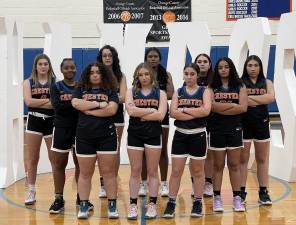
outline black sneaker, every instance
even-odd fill
[[[49,209],[50,214],[58,214],[62,212],[63,210],[64,212],[64,202],[63,198],[56,198],[52,204]]]
[[[258,202],[262,205],[272,205],[272,202],[269,195],[267,190],[263,191],[259,191],[259,198]]]
[[[240,197],[241,195],[241,200],[242,204],[246,204],[246,200],[247,192],[245,192],[241,191]]]
[[[201,217],[202,215],[202,202],[200,201],[196,201],[194,202],[193,203],[193,204],[191,212],[191,217]]]
[[[168,202],[165,210],[163,216],[163,218],[173,218],[175,213],[175,208],[176,204],[172,202]]]

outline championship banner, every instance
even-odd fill
[[[226,20],[230,21],[240,19],[246,18],[267,17],[270,19],[280,19],[281,14],[289,12],[293,11],[292,10],[292,0],[226,0]]]
[[[166,42],[170,40],[168,31],[166,25],[167,22],[191,22],[191,0],[176,1],[158,0],[104,0],[104,6],[103,4],[104,12],[104,23],[154,23],[147,37],[147,42]]]
[[[170,40],[168,31],[166,25],[167,22],[191,22],[191,0],[176,1],[158,0],[150,0],[148,5],[149,9],[148,11],[149,19],[148,23],[153,23],[152,27],[147,38],[147,42],[161,42],[165,41],[166,42]]]

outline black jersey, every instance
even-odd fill
[[[32,98],[37,99],[50,99],[50,86],[48,82],[44,84],[42,84],[38,82],[35,84],[32,79],[29,79],[31,91],[31,94]],[[50,116],[53,116],[54,114],[54,110],[52,109],[34,108],[30,107],[28,109],[29,112],[36,112]]]
[[[115,124],[116,123],[124,123],[124,108],[123,103],[120,103],[119,102],[117,111],[113,118]],[[118,88],[117,94],[118,96],[120,95],[120,91]]]
[[[76,127],[78,118],[78,111],[74,108],[73,108],[71,103],[72,97],[74,90],[75,86],[69,86],[63,81],[58,81],[52,86],[51,91],[51,100],[54,110],[55,113],[54,124],[55,127]]]
[[[186,86],[184,86],[178,89],[178,108],[200,108],[203,103],[203,95],[205,88],[204,86],[199,86],[195,93],[193,94],[189,94],[186,89]],[[184,121],[180,120],[175,120],[174,125],[179,128],[186,129],[193,129],[206,127],[206,117],[203,118],[195,118],[191,120]]]
[[[157,75],[157,80],[160,90],[162,90],[166,92],[167,92],[168,76],[167,71],[160,65],[158,66]]]
[[[111,131],[109,130],[115,128],[113,120],[113,117],[98,117],[84,114],[83,112],[79,111],[79,113],[76,133],[77,137],[88,138],[95,138],[100,137],[105,135],[106,131]],[[118,96],[116,92],[109,89],[99,88],[95,88],[85,89],[80,87],[75,89],[73,94],[73,98],[83,99],[89,101],[106,102],[110,102],[112,101],[118,103]]]
[[[233,115],[224,115],[217,113],[212,112],[209,118],[208,123],[209,123],[208,128],[211,132],[231,132],[235,130],[239,127],[241,127],[241,115],[243,114]],[[213,88],[215,102],[226,103],[234,103],[239,104],[239,98],[240,88],[242,87],[232,88],[224,88],[222,85],[221,87],[214,89]]]
[[[266,105],[257,105],[259,106],[252,107],[248,107],[248,109],[246,113],[244,113],[243,118],[244,121],[247,120],[247,122],[254,123],[259,120],[268,119],[269,121],[268,106]],[[254,96],[263,95],[267,93],[267,88],[266,79],[262,79],[262,80],[256,82],[256,84],[255,84],[248,78],[244,78],[243,81],[246,86],[247,90],[248,96]]]
[[[129,122],[128,132],[136,132],[136,133],[151,137],[157,136],[161,134],[161,122],[159,121],[145,121],[138,117],[132,117],[131,115]],[[158,110],[159,106],[160,92],[160,88],[155,88],[157,89],[152,89],[152,90],[149,94],[145,96],[141,91],[134,90],[132,91],[133,97],[133,101],[136,107],[143,108],[153,108],[157,110]]]

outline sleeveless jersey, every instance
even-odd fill
[[[124,108],[123,103],[119,103],[118,105],[118,109],[116,113],[113,118],[114,122],[117,123],[124,123],[124,121],[125,120],[121,121],[124,116]],[[117,94],[119,97],[120,91],[118,88]]]
[[[109,117],[98,117],[84,114],[83,112],[79,111],[79,113],[76,133],[78,137],[89,138],[95,138],[105,136],[107,132],[111,129],[115,129],[113,120],[113,116]],[[112,101],[118,103],[118,96],[116,92],[109,89],[99,88],[91,88],[87,89],[79,87],[75,89],[73,94],[73,98],[77,98],[82,99],[89,101],[106,102],[110,102]]]
[[[48,83],[48,82],[43,85],[38,82],[35,85],[32,79],[29,79],[31,90],[31,94],[32,98],[37,99],[50,99],[50,87]],[[52,109],[34,108],[30,107],[28,109],[29,112],[36,112],[50,116],[53,116],[54,114],[54,110]]]
[[[191,95],[187,92],[186,87],[186,86],[184,86],[178,89],[178,108],[199,108],[203,103],[203,95],[205,88],[204,86],[199,86],[195,93]],[[191,120],[183,121],[179,120],[175,120],[174,125],[179,128],[186,129],[193,129],[206,127],[206,117],[203,118],[196,118]]]
[[[261,120],[268,119],[269,121],[268,106],[266,105],[257,105],[259,106],[252,107],[248,107],[248,109],[246,113],[243,116],[244,121],[246,120],[251,123],[256,123],[256,121]],[[248,96],[254,96],[263,95],[267,93],[267,90],[266,79],[264,79],[258,82],[258,80],[255,85],[250,79],[246,78],[244,79],[243,80],[244,84],[246,85]]]
[[[241,115],[243,114],[233,115],[224,115],[217,113],[212,112],[209,118],[209,125],[208,127],[210,131],[215,132],[231,132],[235,130],[236,128],[241,127]],[[214,89],[213,88],[215,102],[226,103],[234,103],[238,104],[239,102],[239,96],[240,88],[242,87],[232,88],[224,88],[222,85],[221,87]]]
[[[133,132],[137,134],[153,137],[158,136],[161,134],[161,122],[159,121],[145,121],[142,119],[138,117],[132,117],[131,115],[129,122],[128,132]],[[143,108],[153,108],[157,110],[159,108],[160,90],[158,87],[157,89],[153,89],[146,97],[141,91],[133,90],[132,92],[133,96],[133,100],[136,107]]]
[[[54,124],[54,126],[59,127],[76,127],[78,118],[78,111],[74,108],[73,108],[71,103],[72,97],[75,87],[73,86],[69,86],[63,81],[58,81],[53,85],[51,93],[51,98],[55,113]]]

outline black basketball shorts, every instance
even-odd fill
[[[139,135],[133,132],[128,132],[127,144],[127,148],[133,150],[138,150],[143,151],[145,147],[150,148],[161,149],[162,147],[162,136],[160,135],[155,136],[151,137],[152,136]]]
[[[54,117],[41,114],[42,113],[29,112],[28,114],[26,128],[26,133],[30,133],[40,135],[44,137],[45,138],[52,137]]]
[[[71,151],[75,145],[75,142],[76,128],[66,127],[54,127],[53,131],[53,135],[52,144],[51,150],[57,152],[63,153],[67,153]]]
[[[252,140],[256,142],[266,142],[270,140],[270,127],[269,120],[267,119],[259,121],[258,121],[255,123],[251,123],[243,122],[243,141],[246,142],[251,142]]]

